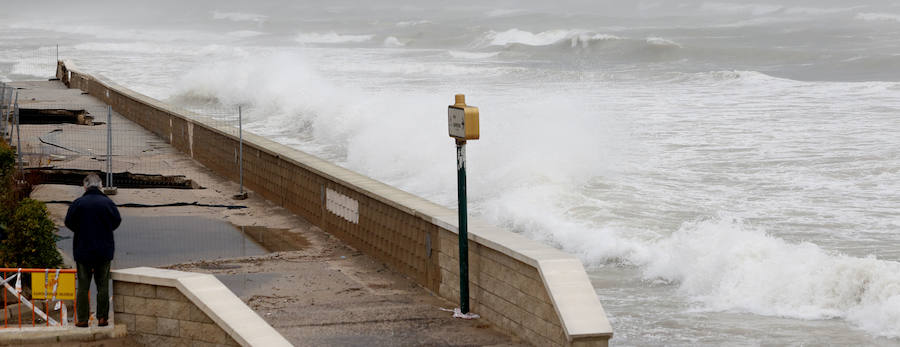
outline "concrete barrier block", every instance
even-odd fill
[[[176,319],[164,318],[157,318],[157,322],[156,333],[160,335],[175,337],[178,337],[180,333],[179,329],[180,321]]]
[[[163,287],[161,286],[156,288],[156,298],[172,301],[188,302],[188,299],[184,295],[179,292],[177,288],[171,287]]]
[[[552,335],[551,324],[547,322],[541,317],[529,313],[525,313],[523,317],[522,325],[528,330],[532,331],[544,337],[548,338]]]
[[[220,344],[227,344],[231,340],[225,332],[225,331],[220,328],[214,324],[210,324],[204,323],[202,326],[203,332],[203,336],[200,340],[213,343]]]
[[[156,298],[156,286],[147,284],[135,284],[134,289],[134,296],[148,298]]]
[[[119,311],[122,309],[120,308],[124,306],[124,296],[122,295],[114,295],[113,298],[113,310],[115,311]]]
[[[193,340],[200,340],[200,337],[204,334],[203,325],[209,323],[202,323],[186,321],[180,321],[179,324],[179,332],[178,336],[182,338]]]
[[[186,319],[194,322],[205,323],[213,323],[213,321],[201,310],[195,306],[190,306],[189,311],[189,315]]]
[[[157,330],[157,318],[152,316],[142,315],[135,315],[135,331],[139,333],[143,333],[156,334]]]
[[[136,327],[136,316],[133,314],[120,312],[116,311],[114,317],[114,319],[117,324],[122,324],[126,325],[128,332],[133,332]]]
[[[134,296],[134,288],[137,284],[127,282],[119,281],[113,281],[113,292],[117,295],[123,295]]]
[[[138,314],[142,314],[146,312],[146,298],[137,297],[133,296],[124,296],[123,300],[124,304],[122,310],[123,312],[127,313]]]

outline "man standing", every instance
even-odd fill
[[[98,175],[90,173],[83,181],[85,192],[83,196],[75,200],[69,208],[65,220],[65,224],[74,234],[74,256],[77,266],[77,286],[76,297],[78,304],[76,312],[78,320],[75,325],[79,327],[88,327],[89,311],[90,307],[88,293],[90,287],[92,274],[97,288],[97,297],[96,295],[98,326],[108,326],[110,265],[115,251],[113,232],[121,223],[121,217],[115,204],[104,194],[100,190],[102,183]]]

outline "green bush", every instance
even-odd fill
[[[62,265],[62,259],[56,247],[55,241],[57,228],[49,218],[45,203],[28,198],[20,199],[15,183],[15,152],[0,141],[0,235],[0,267],[47,268],[58,267]]]
[[[0,264],[6,267],[41,268],[54,268],[62,265],[62,260],[55,244],[55,233],[57,229],[55,225],[48,217],[48,212],[44,203],[30,198],[25,198],[18,205],[7,224],[7,239],[0,244]]]
[[[15,167],[15,152],[9,147],[4,143],[0,142],[0,178],[4,178],[4,183],[10,183],[6,181],[11,180]],[[4,187],[0,189],[9,188],[10,187]]]
[[[15,163],[15,152],[0,140],[0,241],[6,238],[8,224],[11,215],[17,204],[14,192],[14,180],[13,176]]]

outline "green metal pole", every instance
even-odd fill
[[[468,269],[468,247],[467,224],[467,206],[465,158],[465,146],[466,142],[463,140],[457,140],[457,163],[458,185],[458,197],[459,239],[460,291],[460,301],[461,311],[464,315],[469,312],[469,292]]]

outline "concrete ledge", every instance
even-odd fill
[[[120,324],[113,326],[103,327],[77,328],[73,326],[67,327],[42,327],[14,328],[0,329],[0,346],[43,345],[71,342],[81,342],[98,341],[108,339],[118,338],[126,336],[126,329],[125,325]]]
[[[112,271],[112,277],[114,281],[119,281],[176,288],[215,323],[237,342],[243,346],[292,346],[289,342],[279,333],[248,307],[218,280],[212,275],[143,267]]]

